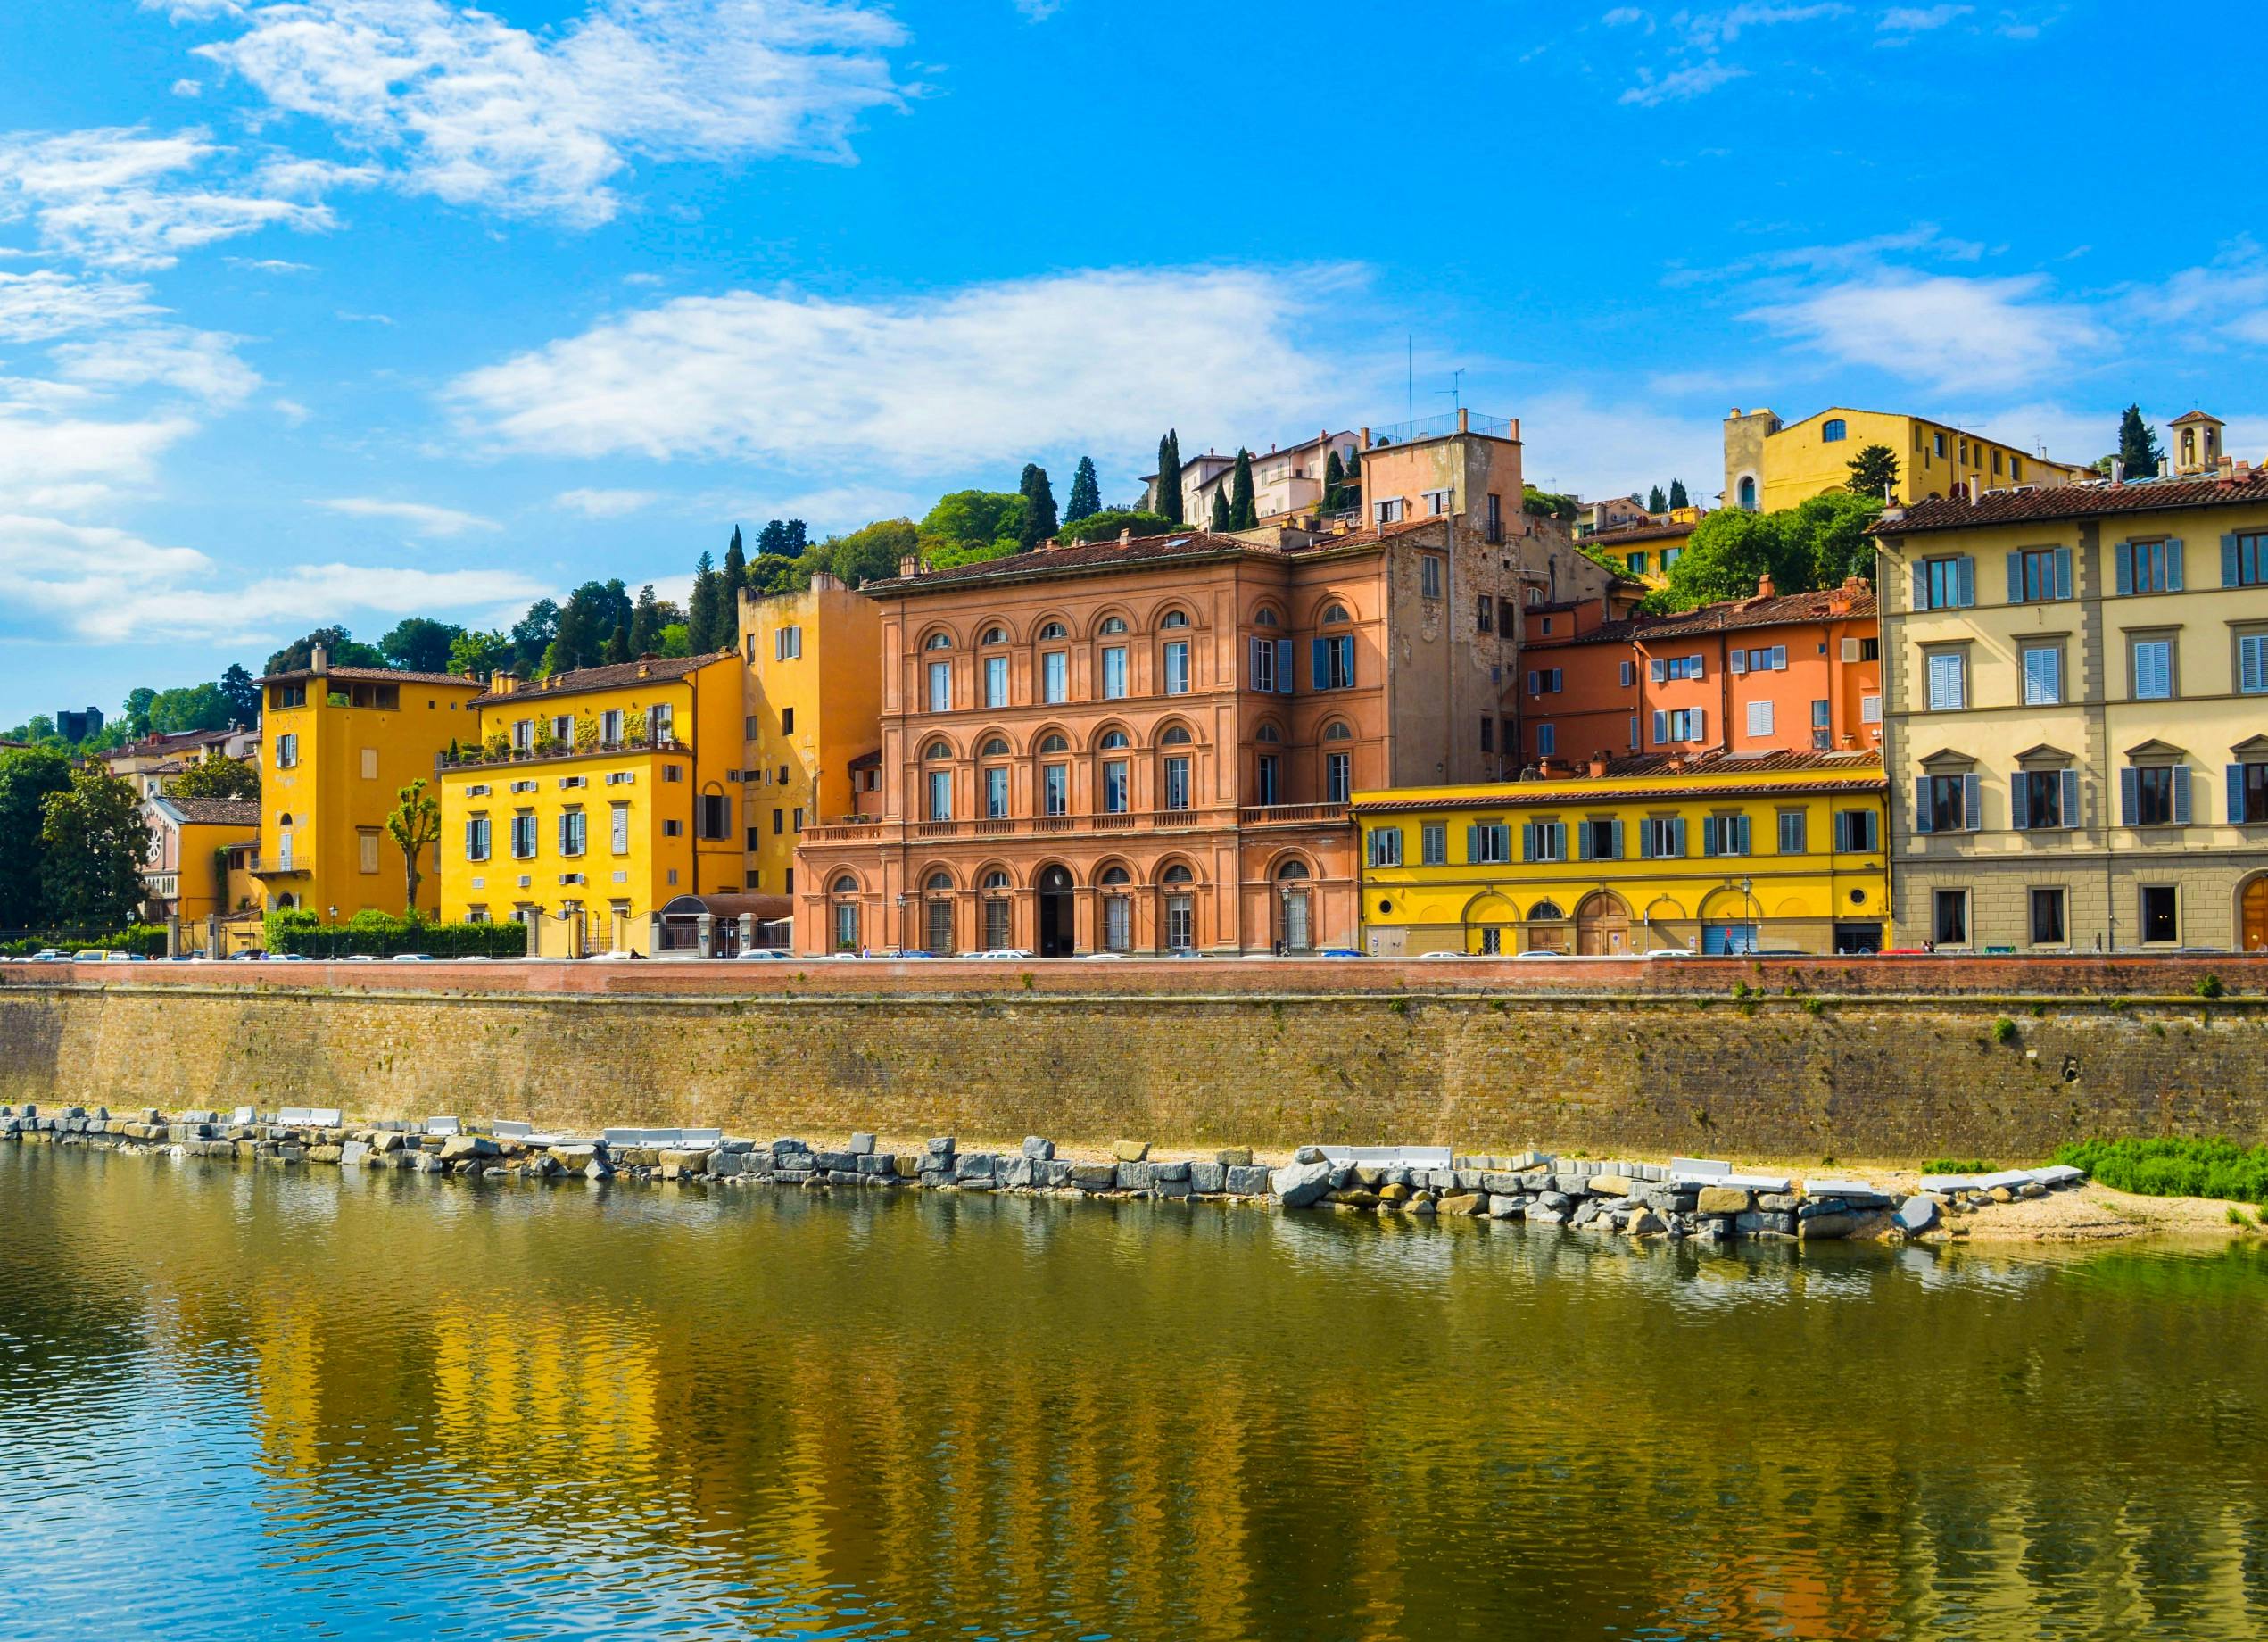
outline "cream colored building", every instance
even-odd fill
[[[1349,431],[1319,433],[1317,437],[1291,446],[1251,452],[1256,520],[1264,525],[1318,515],[1323,503],[1330,453],[1338,452],[1347,484],[1353,485],[1360,452],[1356,434]],[[1180,477],[1184,520],[1196,529],[1206,527],[1215,495],[1231,496],[1236,453],[1213,451],[1184,460]],[[1148,480],[1154,500],[1157,478],[1154,474]]]
[[[1982,491],[2026,486],[2049,489],[2094,477],[2090,469],[2057,461],[1976,434],[1918,417],[1836,406],[1790,425],[1768,409],[1732,410],[1724,427],[1725,485],[1721,503],[1751,511],[1784,510],[1831,490],[1847,488],[1850,462],[1871,445],[1886,445],[1898,460],[1897,501],[1908,502],[1953,496],[1961,485]]]
[[[1904,941],[1965,950],[2268,949],[2268,476],[2240,467],[2218,478],[2174,478],[1930,502],[1886,513],[1880,526],[1883,688],[1893,833],[1893,916]]]

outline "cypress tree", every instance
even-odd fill
[[[604,662],[610,665],[618,665],[634,659],[630,644],[629,628],[625,624],[617,623],[606,644],[603,658]]]
[[[736,610],[739,593],[747,584],[746,556],[741,531],[735,524],[723,565],[722,576],[728,607]]]
[[[1673,478],[1668,499],[1668,506],[1671,510],[1684,509],[1690,505],[1689,496],[1686,488],[1680,478]]]
[[[1347,470],[1337,448],[1333,447],[1328,454],[1325,474],[1325,485],[1322,507],[1326,512],[1337,512],[1351,505],[1345,495]]]
[[[1020,533],[1020,549],[1028,552],[1056,534],[1058,524],[1057,510],[1047,473],[1036,463],[1026,463],[1021,477],[1020,493],[1025,502]]]
[[[1232,530],[1253,529],[1257,524],[1257,518],[1250,452],[1240,446],[1232,476],[1229,508]]]
[[[1178,430],[1171,429],[1159,442],[1158,473],[1153,510],[1177,525],[1185,522],[1180,476],[1182,465],[1178,444]]]
[[[1668,504],[1663,489],[1657,484],[1651,490],[1647,503],[1647,510],[1650,513],[1658,514],[1666,511]]]
[[[1101,510],[1097,476],[1090,456],[1082,455],[1077,467],[1063,516],[1063,524],[1075,523]]]
[[[1210,512],[1210,529],[1216,534],[1224,534],[1231,528],[1230,517],[1226,491],[1217,487],[1213,493]]]
[[[631,659],[658,651],[660,622],[658,604],[653,585],[650,584],[641,587],[633,609],[628,633]]]
[[[704,551],[698,560],[688,605],[687,626],[691,653],[697,656],[709,653],[717,648],[716,636],[719,629],[720,577],[708,553]]]
[[[2163,451],[2156,437],[2155,429],[2144,421],[2138,405],[2130,404],[2122,419],[2119,435],[2119,454],[2124,479],[2154,477],[2158,475]]]

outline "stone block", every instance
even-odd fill
[[[1590,1177],[1585,1183],[1585,1189],[1591,1195],[1610,1198],[1627,1198],[1635,1190],[1635,1184],[1631,1178],[1624,1174],[1602,1173]]]
[[[1321,1160],[1320,1154],[1313,1161],[1299,1162],[1275,1172],[1271,1180],[1271,1187],[1282,1207],[1291,1208],[1308,1207],[1319,1200],[1329,1188],[1331,1167]],[[1317,1149],[1302,1149],[1304,1152]]]
[[[1623,1229],[1628,1235],[1660,1235],[1669,1231],[1668,1223],[1650,1209],[1641,1208],[1631,1215],[1625,1223]]]
[[[1146,1190],[1152,1186],[1155,1177],[1153,1165],[1146,1162],[1135,1160],[1122,1160],[1114,1166],[1117,1189],[1126,1190]]]
[[[871,1153],[857,1154],[857,1173],[865,1176],[888,1176],[892,1173],[896,1160],[890,1156]]]
[[[845,1151],[815,1152],[811,1155],[813,1169],[822,1172],[852,1173],[857,1169],[857,1154]]]
[[[1223,1167],[1251,1166],[1254,1161],[1251,1148],[1232,1148],[1221,1149],[1216,1152],[1214,1161]]]
[[[459,1134],[446,1138],[439,1150],[439,1162],[451,1164],[468,1159],[493,1157],[499,1154],[496,1144],[490,1137]]]
[[[916,1154],[898,1154],[891,1158],[894,1173],[900,1179],[915,1179],[920,1173],[925,1155]]]
[[[1762,1210],[1782,1213],[1794,1213],[1805,1199],[1799,1194],[1789,1192],[1770,1192],[1757,1194],[1756,1207]]]
[[[926,1143],[925,1149],[930,1156],[942,1157],[951,1157],[956,1149],[955,1136],[931,1137]]]
[[[1825,1240],[1847,1238],[1858,1223],[1858,1216],[1846,1213],[1836,1212],[1799,1217],[1797,1235],[1804,1240]]]
[[[1132,1163],[1145,1161],[1149,1157],[1150,1142],[1144,1140],[1121,1140],[1115,1142],[1113,1150],[1113,1158],[1121,1163]]]
[[[1037,1161],[1052,1160],[1055,1157],[1055,1146],[1052,1140],[1038,1136],[1026,1136],[1022,1144],[1022,1156],[1026,1159]]]
[[[1381,1200],[1376,1191],[1361,1186],[1347,1188],[1326,1193],[1326,1201],[1357,1208],[1376,1207]]]
[[[1486,1217],[1496,1220],[1510,1220],[1522,1217],[1526,1210],[1522,1199],[1517,1195],[1492,1193],[1486,1197],[1485,1211]]]
[[[1311,1145],[1300,1147],[1295,1150],[1294,1163],[1304,1166],[1325,1163],[1327,1159],[1321,1148]]]
[[[680,1178],[683,1175],[706,1172],[710,1153],[706,1149],[672,1149],[663,1150],[658,1154],[658,1164],[665,1172],[665,1178]],[[680,1172],[675,1175],[666,1173],[672,1168]],[[444,1160],[449,1156],[444,1149]]]
[[[1067,1159],[1052,1158],[1045,1161],[1043,1184],[1052,1189],[1068,1188],[1072,1185],[1074,1165]]]
[[[1189,1178],[1192,1192],[1202,1195],[1218,1194],[1224,1190],[1228,1169],[1219,1163],[1194,1162],[1189,1166]]]
[[[727,1151],[721,1149],[708,1153],[705,1165],[707,1173],[724,1176],[736,1175],[741,1173],[745,1154]]]
[[[1941,1207],[1938,1198],[1928,1195],[1916,1195],[1907,1198],[1898,1207],[1893,1217],[1898,1228],[1910,1235],[1917,1235],[1933,1229],[1939,1222]]]
[[[1186,1176],[1171,1179],[1157,1178],[1154,1176],[1152,1190],[1156,1196],[1163,1198],[1185,1198],[1191,1195],[1190,1182]]]
[[[1034,1184],[1035,1160],[1020,1155],[998,1160],[993,1178],[996,1185],[1002,1187],[1024,1188]]]
[[[1118,1165],[1113,1163],[1079,1163],[1072,1165],[1072,1183],[1084,1190],[1103,1190],[1115,1188]]]
[[[1746,1189],[1705,1186],[1698,1191],[1694,1205],[1694,1212],[1706,1215],[1746,1214],[1751,1211],[1755,1204],[1752,1196]]]
[[[343,1168],[352,1169],[362,1166],[369,1153],[369,1146],[365,1142],[357,1140],[344,1143],[340,1149],[338,1161]]]
[[[1155,1161],[1149,1164],[1155,1182],[1184,1181],[1189,1180],[1191,1165],[1187,1161]]]
[[[851,1136],[846,1149],[855,1156],[864,1157],[874,1155],[877,1150],[876,1136],[867,1132],[856,1132]]]
[[[991,1153],[964,1154],[956,1158],[955,1171],[956,1178],[962,1181],[976,1179],[989,1181],[995,1176],[997,1158]]]
[[[1271,1172],[1264,1167],[1252,1165],[1223,1165],[1225,1173],[1224,1190],[1234,1196],[1261,1196],[1271,1190]]]
[[[1475,1216],[1486,1213],[1487,1199],[1485,1195],[1474,1191],[1443,1197],[1438,1202],[1437,1210],[1442,1215]]]

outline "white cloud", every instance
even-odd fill
[[[1061,8],[1064,0],[1014,0],[1016,10],[1029,21],[1039,21],[1050,18]]]
[[[1682,477],[1697,505],[1709,506],[1723,484],[1722,424],[1716,417],[1680,417],[1662,410],[1651,402],[1601,404],[1584,395],[1550,393],[1521,399],[1522,470],[1528,483],[1593,500],[1624,494]]]
[[[459,377],[448,394],[468,426],[506,448],[579,458],[629,452],[658,459],[767,457],[857,463],[904,474],[940,471],[1067,448],[1094,449],[1098,459],[1139,456],[1168,419],[1186,429],[1302,422],[1333,407],[1345,385],[1344,364],[1303,344],[1301,330],[1319,303],[1353,280],[1347,270],[1223,270],[1081,272],[977,286],[936,297],[871,304],[747,292],[682,299],[605,319],[584,333]]]
[[[1937,4],[1926,7],[1893,7],[1883,12],[1876,22],[1879,32],[1909,34],[1936,30],[1974,12],[1974,7],[1966,4]]]
[[[0,220],[32,218],[46,247],[98,266],[125,268],[170,267],[185,251],[271,226],[324,230],[334,223],[327,207],[264,195],[188,185],[181,178],[226,154],[196,131],[154,137],[137,129],[101,129],[44,137],[0,138]]]
[[[1641,84],[1626,88],[1618,99],[1619,104],[1646,107],[1698,97],[1735,79],[1747,77],[1748,70],[1711,60],[1674,71],[1656,80],[1649,70],[1641,68]]]
[[[658,499],[658,493],[645,490],[577,488],[562,492],[554,498],[554,505],[563,510],[578,512],[588,518],[597,519],[620,518],[644,510]]]
[[[41,342],[99,325],[112,325],[145,319],[161,311],[149,302],[147,286],[107,280],[87,281],[57,270],[42,270],[21,275],[0,271],[0,341]]]
[[[2086,309],[2050,299],[2046,276],[2034,274],[1993,278],[1928,276],[1891,270],[1751,309],[1743,316],[1840,365],[1864,367],[1943,393],[1990,393],[2016,390],[2086,362],[2095,363],[2112,337]]]
[[[1640,8],[1630,6],[1620,6],[1607,12],[1601,19],[1602,23],[1608,28],[1618,28],[1643,24],[1648,33],[1652,31],[1653,24],[1650,15]]]
[[[175,96],[194,99],[201,96],[203,89],[202,82],[190,79],[178,79],[172,85],[171,91]]]
[[[175,326],[156,326],[107,333],[92,341],[61,344],[53,353],[65,380],[112,390],[156,386],[173,389],[215,408],[229,408],[247,399],[261,384],[261,377],[235,354],[236,337]]]
[[[905,30],[873,0],[600,0],[556,33],[518,29],[489,13],[435,0],[277,0],[231,12],[234,37],[199,47],[199,54],[240,75],[277,107],[327,123],[347,143],[388,165],[400,186],[456,203],[589,225],[609,220],[622,206],[616,185],[633,157],[720,159],[790,154],[846,159],[851,129],[869,111],[902,105],[910,89],[898,85],[885,54],[904,42]]]
[[[497,531],[502,527],[494,521],[463,510],[421,503],[360,497],[319,500],[314,505],[334,512],[354,517],[389,519],[403,523],[419,535],[451,538],[469,530]]]
[[[158,455],[196,431],[199,424],[186,416],[171,415],[122,421],[52,414],[21,414],[25,406],[0,398],[0,508],[31,488],[63,482],[97,482],[103,485],[146,482]]]

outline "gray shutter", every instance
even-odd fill
[[[2130,827],[2135,825],[2139,804],[2139,778],[2137,770],[2131,767],[2120,770],[2121,813],[2119,825]]]
[[[2070,548],[2057,548],[2055,553],[2056,599],[2067,600],[2073,597],[2073,557]]]
[[[1667,712],[1662,709],[1656,709],[1652,716],[1652,741],[1658,746],[1663,744],[1667,739]]]
[[[2185,556],[2183,541],[2178,539],[2170,539],[2165,543],[2166,584],[2168,591],[2185,591]]]
[[[1295,687],[1293,667],[1294,652],[1293,641],[1287,639],[1275,640],[1277,687],[1279,693],[1294,694]]]
[[[1963,775],[1963,819],[1966,830],[1974,832],[1982,830],[1981,804],[1981,777],[1972,773]]]
[[[1639,837],[1640,848],[1639,851],[1640,858],[1651,859],[1653,856],[1653,830],[1649,823],[1641,821]]]
[[[2222,586],[2227,587],[2239,585],[2238,537],[2232,533],[2224,535],[2222,539]]]
[[[1916,780],[1915,799],[1915,830],[1918,833],[1929,833],[1933,830],[1929,797],[1929,776],[1917,776]]]
[[[2016,830],[2029,830],[2032,823],[2032,808],[2026,773],[2019,770],[2010,775],[2010,812],[2012,827]]]
[[[2133,543],[2130,541],[2120,541],[2115,547],[2115,588],[2117,595],[2123,596],[2131,594],[2133,590]]]
[[[1913,568],[1913,580],[1911,607],[1915,611],[1924,610],[1928,608],[1928,570],[1926,561],[1916,561]]]
[[[1957,560],[1958,587],[1956,603],[1962,608],[1973,608],[1975,601],[1975,561],[1974,556],[1963,555]]]
[[[1624,858],[1624,825],[1621,818],[1618,817],[1611,820],[1610,842],[1613,858],[1619,860]]]
[[[1774,671],[1785,671],[1788,667],[1788,651],[1785,645],[1776,645],[1772,648],[1772,667]]]
[[[2176,825],[2189,825],[2191,820],[2190,768],[2185,763],[2174,767],[2173,773],[2173,820]]]
[[[1468,826],[1468,849],[1467,858],[1468,864],[1478,864],[1480,859],[1479,835],[1481,830],[1477,823]]]
[[[2006,554],[2007,586],[2007,602],[2015,604],[2023,602],[2024,598],[2023,552],[2012,550]]]
[[[1707,718],[1706,709],[1696,709],[1693,710],[1691,742],[1705,742],[1707,738],[1706,724]]]
[[[2245,811],[2244,780],[2244,767],[2240,764],[2231,764],[2225,767],[2227,811],[2225,818],[2230,825],[2239,825],[2243,823]]]
[[[1685,820],[1683,817],[1672,817],[1671,830],[1672,854],[1682,858],[1686,854]]]
[[[2080,777],[2076,769],[2067,768],[2061,773],[2062,803],[2062,821],[2065,827],[2076,829],[2080,825]]]

